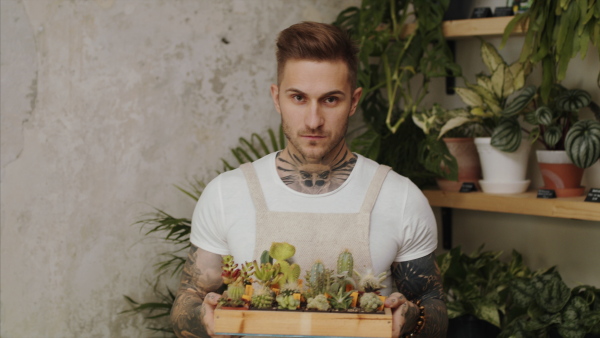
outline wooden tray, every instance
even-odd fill
[[[253,335],[268,335],[301,337],[308,336],[360,337],[392,337],[392,316],[390,308],[385,308],[383,314],[348,313],[330,312],[286,311],[245,310],[215,309],[215,333],[223,335],[236,335],[240,334]]]

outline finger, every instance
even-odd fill
[[[392,308],[396,308],[401,305],[405,303],[406,303],[407,299],[400,293],[397,292],[393,293],[385,300],[384,305],[385,307]]]
[[[218,302],[218,301],[221,297],[220,295],[216,293],[211,292],[207,294],[204,300],[203,304],[210,305],[210,306],[213,310],[216,306]]]
[[[203,302],[201,307],[200,318],[202,322],[207,334],[212,337],[214,334],[214,310],[220,297],[220,295],[211,292],[206,295]]]
[[[402,330],[406,322],[406,316],[405,316],[408,309],[408,303],[404,303],[400,305],[399,305],[398,309],[393,313],[392,322],[392,336],[393,338],[400,337],[401,335]]]

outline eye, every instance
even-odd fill
[[[304,97],[303,96],[298,94],[295,94],[291,96],[292,100],[298,102],[302,102],[304,101]]]
[[[327,104],[331,104],[329,105],[337,103],[339,100],[339,98],[334,96],[331,96],[326,98],[325,97],[324,102]]]

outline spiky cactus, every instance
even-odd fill
[[[308,287],[307,296],[310,297],[315,296],[319,294],[324,294],[329,291],[332,283],[332,270],[326,269],[321,261],[316,261],[311,268],[311,270],[307,270],[305,279]]]
[[[330,307],[330,305],[328,301],[326,296],[323,294],[319,294],[314,297],[308,298],[306,309],[314,309],[322,311],[327,311]]]
[[[346,249],[345,251],[341,253],[338,257],[337,264],[337,273],[339,274],[343,274],[345,271],[347,276],[351,278],[352,277],[353,267],[353,257],[351,253]]]
[[[370,292],[363,294],[360,299],[360,309],[366,312],[375,312],[383,303],[383,302],[379,297],[378,295],[373,292]]]
[[[358,286],[359,291],[369,292],[373,292],[377,291],[386,287],[385,285],[381,284],[387,277],[387,270],[375,276],[370,268],[366,272],[363,276],[355,270],[354,272],[359,279]]]
[[[254,293],[251,299],[251,304],[254,308],[263,309],[272,308],[274,299],[274,294],[269,288],[262,287]]]

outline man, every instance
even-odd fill
[[[176,334],[181,337],[213,336],[213,312],[219,296],[216,292],[221,286],[221,256],[230,254],[240,263],[257,259],[263,250],[268,250],[272,242],[288,242],[296,247],[295,262],[307,271],[317,258],[330,268],[342,249],[351,249],[355,262],[355,269],[362,274],[371,271],[376,275],[387,270],[390,274],[384,294],[389,295],[392,280],[399,292],[392,293],[384,304],[393,309],[393,337],[415,334],[424,337],[445,337],[447,320],[440,275],[433,254],[437,244],[435,219],[425,197],[409,180],[366,158],[350,152],[345,141],[348,119],[355,113],[363,88],[356,88],[357,48],[342,30],[330,25],[305,22],[290,27],[280,33],[277,41],[278,85],[271,85],[271,93],[276,109],[279,113],[288,143],[283,151],[271,154],[241,168],[221,174],[206,187],[194,212],[192,224],[191,247],[171,316]]]

